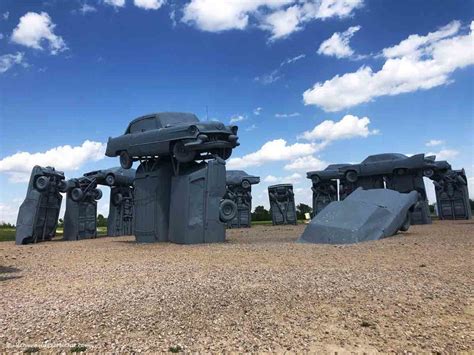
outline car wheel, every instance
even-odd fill
[[[194,160],[196,156],[196,151],[194,151],[187,149],[182,141],[177,141],[173,146],[173,154],[176,160],[181,163],[186,163],[190,162]]]
[[[401,169],[396,169],[394,173],[396,174],[394,175],[402,176],[406,174],[406,169],[400,168]]]
[[[94,189],[93,191],[94,199],[96,200],[100,200],[102,198],[103,194],[101,190],[99,189]]]
[[[112,174],[108,174],[105,179],[105,180],[107,184],[107,185],[112,186],[115,184],[115,176]]]
[[[315,184],[317,184],[321,181],[319,176],[315,175],[312,177],[312,182]]]
[[[66,181],[64,180],[60,180],[58,183],[58,189],[59,191],[64,193],[67,192],[68,188],[68,185]]]
[[[423,174],[424,176],[429,178],[433,176],[434,174],[434,170],[432,169],[425,169],[424,171],[423,169]]]
[[[241,184],[242,188],[247,189],[251,187],[251,185],[249,181],[247,180],[243,180]]]
[[[358,176],[356,171],[352,170],[345,172],[345,177],[347,181],[351,183],[355,183],[358,179]]]
[[[400,228],[400,231],[404,231],[402,232],[408,231],[409,228],[411,224],[411,214],[409,211],[406,215],[405,220]]]
[[[80,202],[82,199],[84,195],[83,191],[79,188],[77,187],[73,189],[72,188],[70,195],[72,200],[76,202]]]
[[[120,154],[120,161],[121,167],[125,169],[129,169],[132,167],[133,163],[133,161],[127,151],[122,151]]]
[[[122,194],[120,193],[116,193],[113,197],[112,202],[115,206],[119,205],[122,202],[123,198]]]
[[[236,203],[231,200],[227,199],[225,199],[221,201],[219,209],[219,215],[221,222],[225,223],[230,221],[236,217],[237,213],[237,207]]]
[[[40,191],[44,191],[49,187],[50,183],[50,181],[48,177],[44,176],[40,176],[36,179],[35,184],[35,188]]]

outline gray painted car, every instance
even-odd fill
[[[312,180],[313,183],[316,184],[322,181],[326,181],[336,179],[340,179],[344,177],[344,174],[340,170],[341,168],[350,166],[350,164],[329,164],[324,170],[314,171],[307,172],[307,178]]]
[[[401,193],[387,189],[381,189],[365,190],[358,188],[343,201],[333,201],[315,217],[310,222],[297,242],[306,243],[343,244],[355,243],[372,240],[376,240],[394,235],[399,231],[405,231],[409,228],[411,219],[410,215],[417,203],[418,194],[415,190],[408,193]]]
[[[135,178],[136,169],[124,169],[119,167],[112,168],[94,171],[89,172],[84,174],[85,177],[91,178],[95,178],[96,182],[101,185],[116,186],[131,186]]]
[[[245,171],[239,170],[230,170],[226,172],[226,184],[229,185],[240,185],[244,188],[249,188],[254,184],[258,184],[260,181],[260,177],[247,174]]]
[[[434,156],[426,156],[423,154],[417,154],[410,157],[397,153],[384,153],[386,154],[371,155],[359,164],[350,165],[339,168],[339,170],[344,176],[347,181],[352,182],[356,182],[359,177],[379,175],[379,176],[388,174],[403,175],[411,171],[422,169],[424,177],[433,177],[436,167]]]
[[[131,122],[122,136],[109,138],[105,155],[111,157],[120,156],[120,163],[123,168],[127,169],[131,168],[133,161],[160,156],[173,156],[179,163],[186,163],[194,160],[211,158],[215,154],[225,160],[231,156],[232,149],[238,146],[237,126],[226,126],[220,122],[212,121],[200,122],[196,115],[191,113],[163,112],[143,116],[136,119]]]

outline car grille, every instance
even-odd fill
[[[209,139],[209,142],[220,141],[227,141],[228,139],[228,134],[210,134],[208,135]]]

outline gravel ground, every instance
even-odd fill
[[[84,345],[90,351],[179,351],[221,352],[225,350],[244,352],[256,351],[369,352],[436,351],[445,352],[473,351],[473,263],[474,221],[442,221],[429,226],[415,226],[407,233],[383,240],[348,246],[304,245],[293,243],[304,229],[303,225],[278,227],[264,226],[228,231],[228,242],[223,244],[187,246],[168,244],[136,245],[133,237],[104,238],[74,242],[54,241],[31,246],[16,247],[12,242],[0,242],[0,351],[22,351],[33,347],[67,351],[76,344]]]

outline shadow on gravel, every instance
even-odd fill
[[[17,268],[11,267],[1,266],[0,264],[0,282],[3,281],[5,281],[11,279],[21,278],[23,276],[15,275],[2,275],[5,274],[16,273],[21,271],[21,270]]]

